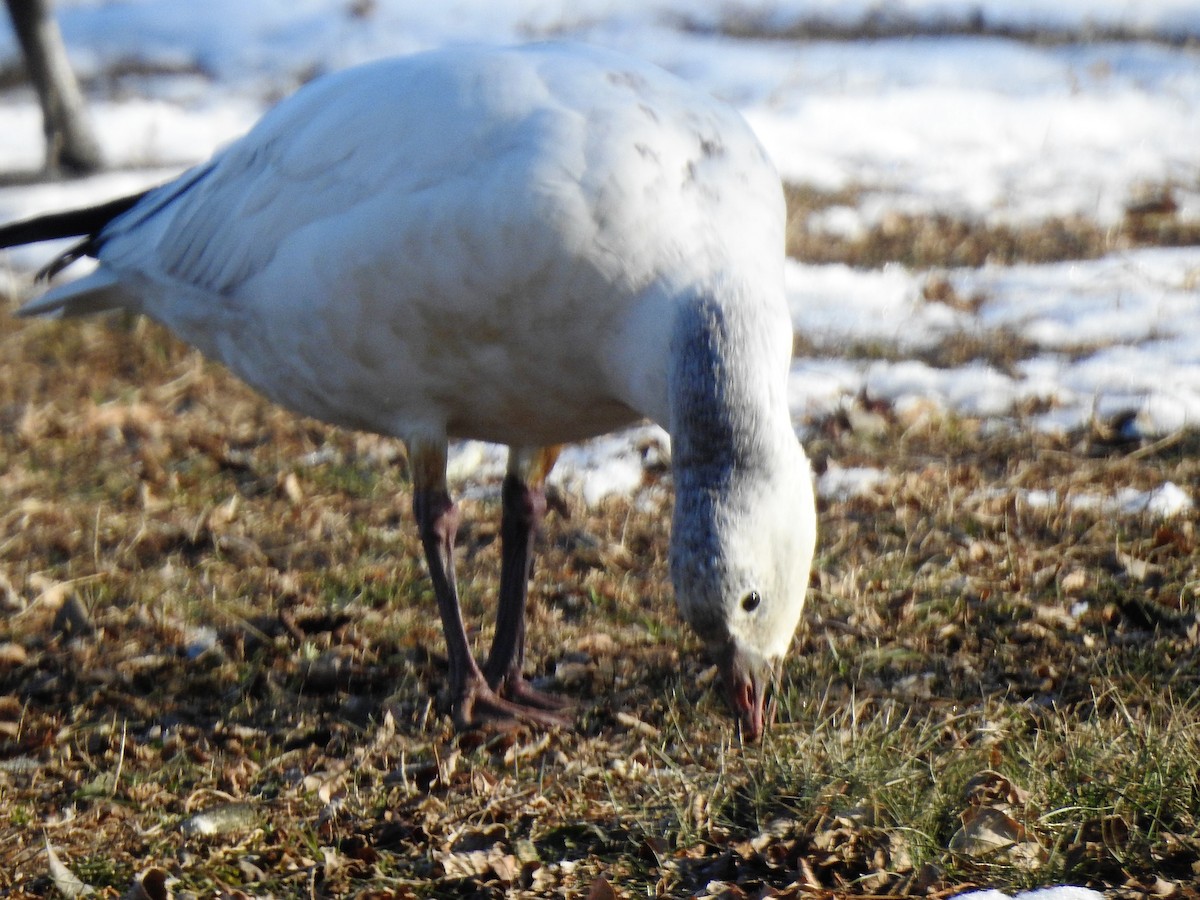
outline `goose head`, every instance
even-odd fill
[[[796,630],[804,606],[816,536],[816,517],[810,466],[798,442],[792,437],[771,463],[729,472],[718,484],[705,487],[686,483],[678,485],[671,548],[672,580],[681,614],[705,643],[709,656],[720,668],[725,693],[745,740],[758,740],[766,726],[769,689]]]

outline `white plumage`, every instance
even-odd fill
[[[414,475],[414,505],[447,636],[453,710],[458,726],[561,721],[556,700],[532,689],[521,675],[530,537],[545,507],[541,489],[559,446],[650,417],[671,432],[676,499],[671,552],[673,581],[682,613],[710,645],[746,735],[760,734],[769,664],[786,650],[800,617],[816,535],[810,471],[790,424],[785,390],[793,334],[782,291],[783,203],[778,177],[749,129],[735,112],[659,69],[581,45],[541,45],[517,49],[454,49],[360,66],[316,81],[268,113],[248,135],[170,184],[102,211],[52,216],[0,230],[0,246],[67,234],[86,234],[81,251],[100,259],[97,271],[29,303],[23,315],[133,309],[158,320],[278,403],[329,422],[399,437],[408,444]],[[457,512],[445,489],[445,449],[448,437],[483,438],[513,447],[504,494],[504,559],[496,643],[482,669],[470,654],[458,609],[451,559]]]

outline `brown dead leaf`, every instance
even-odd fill
[[[578,651],[594,656],[609,656],[617,652],[618,648],[612,636],[601,632],[582,635],[577,644]]]
[[[949,850],[968,855],[983,855],[996,850],[1012,847],[1025,839],[1025,829],[1017,820],[1000,809],[989,806],[971,806],[960,815],[962,825],[949,840]]]
[[[1033,606],[1034,616],[1042,623],[1062,631],[1073,632],[1079,630],[1079,622],[1070,612],[1055,604],[1044,604],[1040,603]]]
[[[1125,887],[1147,896],[1168,900],[1181,894],[1181,889],[1179,883],[1164,878],[1160,875],[1146,875],[1144,876],[1131,876],[1125,883]]]
[[[1143,584],[1161,581],[1163,573],[1161,568],[1147,561],[1123,552],[1117,552],[1115,556],[1116,562],[1122,572],[1133,581]]]
[[[1162,524],[1154,533],[1154,546],[1158,548],[1169,547],[1173,550],[1183,554],[1192,554],[1196,548],[1194,528],[1190,530],[1166,524]]]
[[[163,415],[160,408],[152,404],[141,402],[132,403],[108,403],[101,405],[94,405],[84,410],[81,417],[83,429],[89,432],[111,432],[118,436],[126,434],[142,437],[161,437],[163,428]]]
[[[16,721],[20,719],[25,709],[25,705],[20,698],[12,695],[2,695],[0,698],[0,720],[9,721]]]
[[[501,843],[496,843],[488,849],[444,852],[433,851],[433,859],[440,868],[443,876],[449,879],[460,879],[494,877],[505,885],[512,884],[518,878],[522,868],[520,861],[506,851]]]
[[[554,675],[556,683],[561,686],[568,687],[581,684],[589,680],[595,667],[592,663],[564,660],[556,664]]]
[[[34,573],[29,576],[27,584],[30,589],[36,592],[34,603],[38,605],[43,605],[54,610],[59,609],[72,589],[72,582],[53,579],[41,573]]]
[[[211,836],[244,831],[252,827],[258,819],[257,809],[251,803],[233,802],[215,806],[191,816],[181,822],[179,828],[186,836]]]
[[[544,732],[531,742],[514,744],[506,749],[503,756],[504,763],[510,766],[519,760],[536,757],[542,753],[549,747],[552,735],[548,732]]]
[[[1014,784],[1008,777],[994,770],[984,770],[969,778],[963,789],[964,797],[969,804],[977,806],[1022,806],[1028,801],[1028,792]]]
[[[624,711],[617,711],[615,718],[619,724],[652,740],[657,740],[660,735],[659,729],[652,725],[643,721],[637,717]]]
[[[493,859],[492,868],[501,884],[510,885],[516,883],[520,876],[523,866],[517,858],[510,854],[503,854]]]
[[[25,664],[28,660],[28,656],[27,652],[23,646],[19,644],[11,642],[0,643],[0,669],[14,668]]]
[[[802,856],[798,863],[800,876],[802,884],[810,888],[818,890],[823,889],[824,886],[814,870],[812,865],[808,858]]]
[[[616,894],[614,889],[604,876],[598,876],[591,884],[588,895],[588,900],[616,900]]]
[[[14,587],[8,576],[4,571],[0,569],[0,610],[10,613],[18,612],[27,607],[24,599]]]
[[[304,492],[296,473],[290,471],[285,475],[281,476],[278,481],[278,486],[281,493],[290,503],[297,506],[303,503],[304,499]]]
[[[1065,596],[1078,596],[1088,589],[1090,581],[1087,571],[1081,568],[1075,568],[1064,574],[1060,581],[1059,586]]]

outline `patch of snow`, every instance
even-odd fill
[[[1190,513],[1195,509],[1194,500],[1188,492],[1171,482],[1167,482],[1159,487],[1146,491],[1128,487],[1121,488],[1113,495],[1100,494],[1092,492],[1069,493],[1064,500],[1069,509],[1096,511],[1108,514],[1125,515],[1149,515],[1156,518],[1166,519]],[[1056,490],[1031,490],[1017,493],[1032,508],[1052,508],[1065,502]]]
[[[669,458],[670,436],[658,426],[647,424],[565,447],[548,479],[548,484],[579,494],[589,506],[596,506],[609,496],[629,496],[637,493],[645,480],[646,466],[664,466]],[[448,479],[463,496],[475,499],[494,496],[497,482],[503,478],[507,465],[507,448],[478,441],[456,441],[451,447],[447,467]]]
[[[820,497],[837,502],[842,502],[872,493],[878,486],[888,480],[891,476],[888,472],[872,467],[843,467],[831,462],[825,471],[817,480],[817,492]]]
[[[565,447],[549,479],[550,484],[577,491],[589,506],[595,506],[609,496],[620,495],[627,496],[636,493],[645,480],[645,468],[648,461],[661,461],[669,458],[669,437],[663,429],[653,425],[647,425],[577,444]]]
[[[1016,333],[1040,351],[1003,372],[981,362],[943,370],[916,360],[797,360],[792,371],[791,403],[798,416],[817,415],[836,407],[839,397],[861,393],[901,405],[921,399],[970,416],[1008,416],[1032,400],[1049,409],[1034,419],[1035,426],[1049,430],[1077,429],[1095,418],[1132,413],[1137,435],[1154,436],[1200,425],[1200,306],[1195,297],[1200,274],[1200,248],[1138,250],[1091,261],[961,270],[946,273],[958,294],[984,298],[974,314],[921,300],[919,277],[897,265],[864,272],[844,266],[787,265],[786,282],[795,331],[827,353],[884,343],[903,353],[930,347],[954,334]]]
[[[1020,892],[1012,896],[995,889],[971,891],[955,895],[951,900],[1103,900],[1104,895],[1094,890],[1077,886],[1054,886]]]

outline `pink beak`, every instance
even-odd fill
[[[715,654],[722,677],[727,698],[733,713],[739,724],[743,740],[753,743],[761,737],[769,720],[767,699],[768,689],[773,681],[773,668],[764,658],[740,648],[732,639]]]

